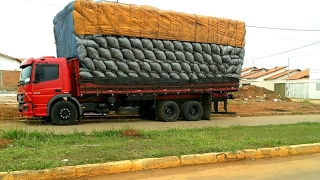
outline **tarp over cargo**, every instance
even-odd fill
[[[85,0],[77,0],[68,4],[54,19],[54,28],[55,38],[57,45],[57,57],[77,57],[77,51],[75,45],[76,44],[75,35],[88,35],[92,34],[113,35],[119,35],[144,38],[168,40],[174,40],[192,42],[199,42],[237,47],[243,48],[245,44],[245,23],[237,20],[190,14],[172,11],[165,11],[149,6],[143,6],[111,2],[97,2]]]

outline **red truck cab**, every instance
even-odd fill
[[[17,100],[19,103],[19,112],[22,116],[27,117],[48,117],[49,115],[50,104],[61,97],[70,96],[71,90],[71,83],[70,76],[64,75],[62,74],[71,74],[65,58],[46,57],[42,57],[37,59],[31,58],[25,59],[21,64],[20,68],[22,69],[19,83],[18,84],[18,91]]]

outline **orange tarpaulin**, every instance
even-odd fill
[[[74,15],[74,29],[76,34],[90,34],[119,35],[146,38],[183,41],[211,43],[244,48],[245,44],[245,23],[241,21],[224,18],[220,18],[170,11],[165,11],[149,6],[143,6],[111,2],[97,2],[85,0],[76,0],[74,4],[73,17]]]

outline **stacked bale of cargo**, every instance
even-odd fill
[[[173,41],[141,38],[108,36],[98,35],[77,35],[77,49],[82,66],[80,77],[140,77],[163,78],[167,78],[189,80],[194,80],[206,78],[221,77],[231,77],[240,78],[244,55],[244,49],[242,48],[220,45],[205,43]]]
[[[54,31],[58,57],[79,58],[81,65],[80,77],[118,78],[122,79],[127,77],[153,80],[155,79],[186,80],[190,82],[206,79],[216,80],[220,78],[239,79],[241,72],[245,52],[244,48],[245,42],[245,25],[242,21],[190,14],[171,11],[164,11],[153,7],[109,2],[96,2],[89,0],[76,0],[65,7],[54,19]]]

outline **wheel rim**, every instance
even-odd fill
[[[190,106],[189,114],[192,116],[196,116],[197,112],[196,108],[193,106],[191,108]]]
[[[166,107],[165,110],[165,114],[167,117],[171,117],[173,113],[172,108],[173,107]]]
[[[71,116],[71,110],[67,108],[61,108],[58,112],[58,117],[59,115],[60,119],[65,120],[69,119]]]

